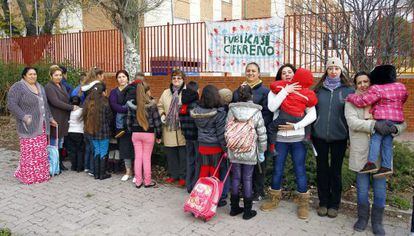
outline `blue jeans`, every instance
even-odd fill
[[[371,175],[367,174],[357,173],[357,179],[356,177],[357,185],[357,196],[358,204],[369,205],[369,192]],[[372,178],[372,186],[374,195],[374,199],[373,204],[374,205],[381,208],[385,207],[386,201],[386,178]]]
[[[109,144],[109,139],[103,139],[101,140],[93,139],[91,140],[93,145],[95,157],[96,158],[97,156],[102,159],[108,154]]]
[[[371,136],[370,143],[370,147],[368,159],[369,162],[375,163],[378,159],[380,153],[381,151],[381,167],[392,168],[393,152],[393,137],[394,136],[390,135],[383,136],[376,132]]]
[[[124,123],[126,116],[126,114],[124,113],[116,113],[115,121],[116,127],[116,129],[123,129],[125,127],[125,123]]]
[[[280,190],[281,188],[282,181],[286,159],[289,152],[290,152],[294,167],[296,179],[297,189],[298,192],[303,193],[307,192],[307,184],[306,167],[305,163],[307,150],[303,142],[296,142],[290,143],[280,142],[276,142],[275,147],[277,151],[277,154],[274,158],[274,164],[272,180],[271,188],[275,190]]]
[[[243,194],[244,198],[252,198],[253,194],[252,185],[253,177],[254,165],[249,165],[236,163],[232,163],[232,170],[231,168],[232,175],[232,179],[231,194],[235,196],[238,196],[239,192],[239,187],[242,182],[243,188]]]

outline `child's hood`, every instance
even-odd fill
[[[229,112],[231,112],[236,119],[240,121],[246,121],[252,118],[256,113],[261,112],[262,107],[259,105],[255,104],[252,102],[239,102],[237,103],[233,103],[229,104]]]
[[[291,83],[299,82],[299,85],[301,85],[303,89],[304,88],[309,88],[312,86],[314,78],[311,71],[306,69],[300,68],[295,72],[295,73],[292,79]]]
[[[197,106],[189,112],[192,118],[194,118],[195,122],[202,127],[206,127],[211,121],[213,117],[217,115],[218,112],[224,112],[224,108],[220,107],[221,108],[204,108],[200,106]]]
[[[391,83],[393,83],[397,81],[397,75],[396,68],[392,65],[379,65],[374,68],[370,73],[370,80],[372,85],[376,84],[381,85]]]

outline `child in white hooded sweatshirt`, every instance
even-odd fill
[[[84,170],[84,158],[83,147],[84,143],[83,141],[84,123],[82,118],[82,114],[83,108],[78,108],[80,109],[75,110],[70,113],[69,125],[67,143],[68,151],[68,155],[71,161],[71,170],[79,172]],[[70,98],[70,104],[79,106],[81,102],[81,98],[78,96],[74,96]]]

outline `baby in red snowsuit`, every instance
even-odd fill
[[[315,106],[317,104],[318,100],[315,92],[310,89],[310,87],[313,83],[313,76],[311,71],[301,68],[299,68],[294,75],[291,81],[275,81],[271,83],[270,88],[272,92],[276,94],[280,92],[286,85],[298,82],[298,84],[302,86],[302,89],[289,94],[287,96],[282,103],[279,110],[279,115],[274,121],[269,124],[268,128],[270,136],[272,143],[276,141],[276,137],[278,130],[278,126],[286,124],[286,122],[296,123],[303,119],[305,112],[306,108]],[[305,130],[307,137],[309,133],[309,130]]]

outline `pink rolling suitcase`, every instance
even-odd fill
[[[203,177],[198,180],[189,196],[184,205],[184,212],[190,212],[197,218],[203,219],[206,222],[216,215],[217,206],[223,190],[223,185],[227,178],[231,169],[231,164],[223,181],[221,181],[217,178],[215,176],[225,155],[223,154],[212,177]]]

